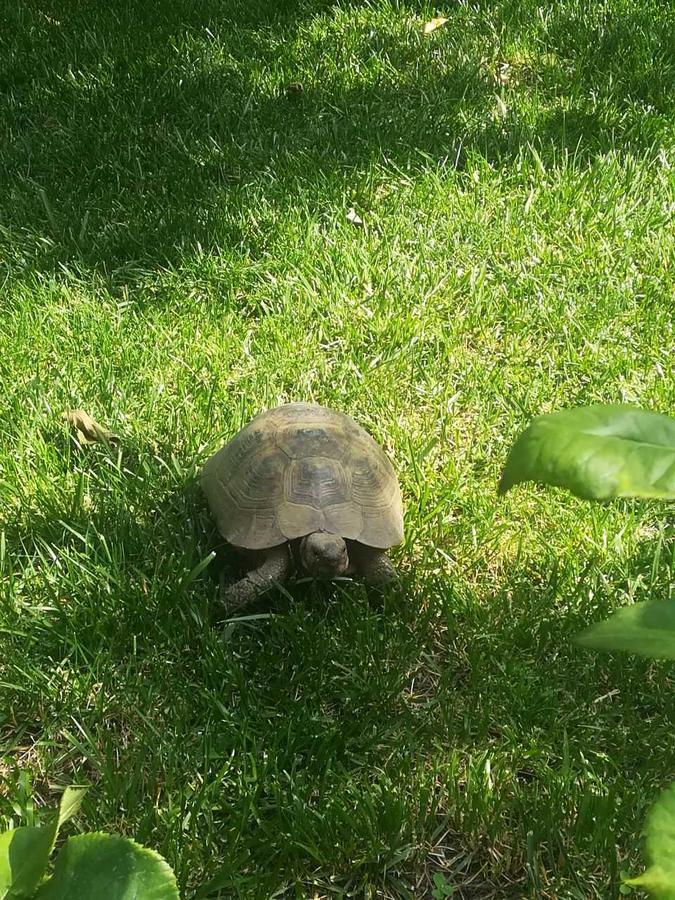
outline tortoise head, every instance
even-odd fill
[[[308,573],[317,577],[330,578],[345,574],[349,565],[349,561],[346,544],[341,536],[335,534],[315,532],[304,537],[300,544],[300,554],[302,565]]]

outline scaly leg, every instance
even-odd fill
[[[395,579],[397,575],[396,570],[385,551],[361,545],[350,549],[350,555],[353,559],[356,572],[367,584],[376,585],[383,585]]]
[[[245,607],[276,582],[283,582],[291,572],[291,561],[288,545],[284,544],[268,550],[261,565],[250,571],[240,580],[232,584],[227,584],[221,575],[220,598],[225,605],[228,613],[234,613]]]

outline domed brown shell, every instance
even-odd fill
[[[401,542],[403,538],[403,516],[400,489],[392,465],[379,445],[349,416],[317,405],[294,403],[263,412],[206,462],[202,471],[201,484],[222,535],[233,545],[250,549],[269,548],[317,531],[333,533],[375,548],[385,549]]]

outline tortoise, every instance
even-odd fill
[[[367,583],[383,585],[397,575],[385,551],[403,540],[403,511],[399,485],[391,463],[376,441],[347,414],[314,404],[292,402],[261,413],[204,463],[200,481],[220,533],[233,547],[252,552],[252,567],[242,579],[229,586],[221,576],[221,597],[230,612],[244,607],[272,584],[288,578],[296,564],[310,576],[328,578],[357,574]]]

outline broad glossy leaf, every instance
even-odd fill
[[[31,896],[46,871],[53,842],[53,827],[20,827],[0,834],[0,899]]]
[[[675,900],[675,785],[671,785],[661,795],[651,809],[646,822],[646,846],[648,858],[651,864],[646,871],[636,878],[627,880],[628,884],[643,887],[653,896],[662,900]]]
[[[41,886],[35,900],[66,900],[104,898],[108,900],[179,900],[175,877],[170,867],[159,854],[121,836],[101,833],[89,833],[70,838],[63,847],[57,858],[53,877]]]
[[[529,481],[564,487],[583,499],[608,499],[614,497],[632,497],[675,498],[675,419],[629,406],[615,405],[603,405],[569,409],[536,418],[518,438],[510,450],[499,486],[499,493],[504,493],[516,483]]]
[[[58,815],[51,826],[43,827],[21,827],[0,834],[0,900],[6,897],[15,898],[32,895],[46,871],[50,855],[59,832],[60,827],[78,811],[87,788],[69,788],[64,791],[61,800]]]
[[[590,626],[575,638],[575,642],[592,649],[613,651],[617,650],[630,652],[647,657],[675,659],[675,601],[648,601],[621,608],[606,619]]]

